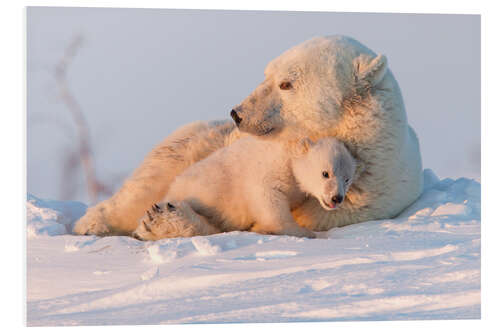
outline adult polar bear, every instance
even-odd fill
[[[230,113],[235,122],[223,121],[208,123],[192,123],[177,130],[151,151],[142,164],[115,195],[93,207],[75,224],[74,233],[81,234],[112,235],[129,234],[137,227],[138,220],[152,205],[163,198],[174,178],[190,165],[204,158],[216,150],[233,142],[245,133],[272,140],[279,140],[283,133],[297,131],[313,140],[328,136],[334,136],[344,142],[354,157],[363,165],[349,191],[343,207],[333,211],[324,211],[315,199],[308,200],[292,213],[301,226],[318,231],[374,219],[392,218],[417,199],[422,190],[422,169],[418,140],[412,128],[408,125],[403,100],[397,83],[387,64],[385,56],[377,55],[354,39],[343,36],[330,36],[314,38],[290,49],[269,63],[265,71],[265,81],[260,84],[253,93]]]

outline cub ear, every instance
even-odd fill
[[[357,80],[360,85],[365,88],[370,88],[377,85],[381,81],[385,75],[387,70],[387,59],[385,55],[377,55],[374,59],[369,59],[366,55],[362,55],[355,59],[355,68],[357,68]]]

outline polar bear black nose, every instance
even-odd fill
[[[342,195],[336,195],[332,197],[332,202],[336,204],[339,204],[343,202],[344,198]]]
[[[230,114],[234,121],[235,121],[236,125],[239,125],[242,120],[242,118],[240,118],[235,110],[233,110],[235,109],[231,110]]]

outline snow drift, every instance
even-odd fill
[[[73,236],[70,232],[73,224],[85,211],[85,204],[44,200],[28,195],[27,208],[27,298],[28,326],[131,324],[318,321],[353,320],[463,319],[480,318],[480,183],[469,179],[439,179],[429,170],[425,170],[425,190],[422,196],[396,219],[371,221],[318,233],[319,239],[303,239],[285,236],[268,236],[245,232],[234,232],[202,237],[169,239],[153,242],[141,242],[128,237]]]

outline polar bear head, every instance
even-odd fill
[[[312,195],[317,198],[323,208],[327,210],[332,210],[337,208],[344,200],[347,192],[353,180],[356,169],[356,162],[343,143],[331,137],[327,137],[314,143],[307,138],[300,141],[299,148],[303,153],[293,160],[292,163],[293,172],[300,187],[304,192]]]
[[[344,36],[331,36],[314,38],[290,49],[269,63],[265,70],[265,80],[242,102],[231,111],[231,116],[241,131],[258,136],[272,136],[289,126],[307,130],[305,134],[331,132],[332,126],[339,122],[344,112],[345,101],[359,100],[384,78],[387,68],[386,56],[376,54],[355,40]]]

